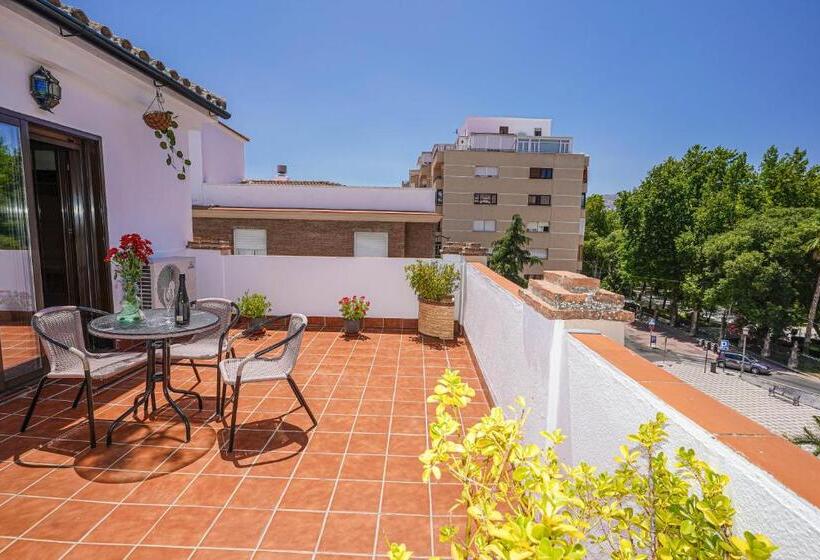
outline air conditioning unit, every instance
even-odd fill
[[[186,288],[190,300],[196,299],[196,280],[195,257],[181,257],[168,257],[152,258],[148,265],[143,265],[140,283],[140,295],[143,309],[160,308],[169,308],[173,306],[179,281],[179,274],[186,274]]]

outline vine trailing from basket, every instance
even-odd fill
[[[142,237],[136,233],[122,235],[119,247],[111,247],[106,254],[104,259],[105,263],[114,263],[114,276],[120,280],[123,294],[121,301],[122,309],[118,315],[119,320],[126,322],[133,322],[141,317],[138,285],[142,272],[142,266],[149,263],[149,258],[153,253],[151,241]]]
[[[361,321],[366,315],[370,306],[370,302],[363,296],[346,296],[339,300],[339,309],[343,319],[351,321]]]
[[[177,171],[177,178],[185,181],[187,169],[191,164],[190,160],[186,158],[183,152],[177,146],[175,131],[178,127],[177,117],[173,112],[166,110],[161,92],[157,89],[156,96],[143,115],[143,120],[148,127],[154,130],[155,137],[160,140],[159,145],[166,153],[166,165],[171,167]]]

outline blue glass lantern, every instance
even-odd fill
[[[61,87],[58,80],[47,70],[41,66],[37,71],[30,76],[30,91],[33,98],[39,107],[49,112],[58,105],[61,99]]]

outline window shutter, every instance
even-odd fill
[[[354,232],[354,257],[388,257],[388,232]]]
[[[263,229],[242,229],[238,228],[234,230],[234,255],[267,255],[267,250],[266,237],[267,232]]]

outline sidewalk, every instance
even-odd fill
[[[658,333],[658,349],[648,348],[649,333],[629,325],[626,332],[626,346],[682,380],[761,424],[776,434],[794,436],[801,433],[804,426],[814,426],[813,416],[820,414],[820,394],[804,391],[800,406],[795,406],[788,402],[768,395],[767,384],[782,382],[783,375],[794,376],[799,374],[781,373],[770,376],[752,376],[746,372],[741,378],[738,371],[717,369],[719,373],[704,372],[704,350],[689,342],[670,337],[666,341],[666,352],[664,352],[664,333]],[[710,351],[709,362],[714,361],[715,355]]]

